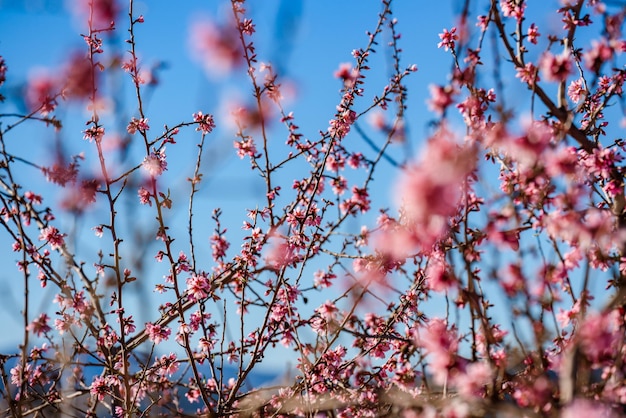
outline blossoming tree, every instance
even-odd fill
[[[1,406],[6,416],[473,416],[579,416],[584,413],[618,417],[626,406],[626,246],[622,127],[626,6],[597,0],[561,0],[558,8],[517,0],[465,1],[455,22],[439,34],[440,60],[450,59],[449,79],[442,84],[430,84],[428,105],[434,118],[426,138],[417,138],[407,128],[408,80],[424,57],[405,57],[392,0],[385,0],[349,64],[336,63],[341,94],[331,120],[317,132],[303,132],[288,105],[286,79],[256,50],[256,27],[243,0],[230,0],[227,18],[196,23],[189,31],[195,55],[208,72],[245,75],[251,95],[221,118],[218,109],[197,110],[188,120],[172,120],[156,129],[146,102],[154,88],[159,88],[157,69],[141,61],[141,26],[149,23],[130,0],[125,8],[113,0],[83,0],[79,13],[86,25],[83,50],[69,56],[63,68],[33,77],[22,92],[0,90],[5,107],[20,101],[25,110],[0,113],[0,220],[5,254],[11,252],[11,286],[20,286],[22,299],[14,305],[23,325],[20,347],[0,354]],[[260,178],[262,191],[244,213],[231,212],[221,197],[203,200],[208,143],[227,122],[235,127],[233,152]],[[62,136],[52,156],[34,157],[15,140],[31,124]],[[283,378],[255,388],[250,379],[272,356],[295,359]],[[375,56],[385,55],[390,73],[382,87],[375,87]],[[413,141],[422,149],[403,161],[392,155]],[[0,57],[0,86],[11,79],[11,63]],[[117,103],[119,91],[132,93],[131,113]],[[53,303],[36,304],[37,287],[53,293]],[[558,25],[543,25],[531,17],[549,13]],[[72,117],[82,117],[89,112],[79,131],[72,131]],[[392,170],[392,184],[377,177]],[[187,156],[192,137],[195,159]]]

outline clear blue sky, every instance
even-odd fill
[[[187,120],[198,110],[216,115],[219,128],[211,137],[205,161],[207,181],[203,186],[207,197],[204,203],[207,207],[221,206],[225,211],[224,224],[232,230],[238,229],[244,217],[243,208],[253,207],[260,195],[258,178],[250,172],[248,162],[238,160],[232,147],[233,134],[219,118],[224,112],[219,107],[224,97],[239,93],[244,99],[251,89],[242,75],[216,80],[208,77],[191,55],[188,40],[189,26],[201,15],[218,19],[229,11],[222,8],[230,2],[189,0],[178,2],[153,0],[136,2],[136,14],[144,14],[145,22],[136,32],[139,57],[145,65],[166,64],[159,73],[161,84],[149,98],[147,112],[155,134],[165,124],[171,125]],[[352,62],[351,50],[367,45],[366,31],[374,28],[381,6],[378,0],[248,0],[248,6],[258,32],[254,39],[260,61],[275,63],[296,89],[296,100],[286,104],[286,111],[293,111],[298,125],[306,136],[315,138],[320,130],[325,130],[339,100],[340,82],[332,75],[341,62]],[[68,10],[76,2],[69,0],[0,0],[0,53],[10,67],[4,96],[12,96],[10,89],[19,89],[36,67],[57,69],[69,56],[68,51],[86,49],[81,36],[86,30]],[[407,119],[413,149],[418,150],[428,131],[427,123],[433,118],[425,103],[430,83],[444,83],[451,64],[450,55],[437,47],[439,32],[454,25],[454,13],[459,11],[462,0],[445,0],[437,2],[413,0],[396,0],[394,7],[400,33],[403,65],[417,64],[419,71],[410,77]],[[52,134],[25,129],[22,134],[10,140],[20,141],[21,152],[43,158],[51,149]],[[89,116],[74,108],[70,108],[71,119],[62,135],[70,150],[78,150],[86,145],[80,132]],[[197,136],[187,130],[179,139],[190,141],[187,147],[178,146],[170,161],[170,171],[187,170],[193,165]],[[19,306],[21,292],[10,284],[16,274],[10,272],[16,256],[2,249],[0,256],[0,292],[11,295]],[[397,172],[383,162],[384,169],[377,174],[377,193],[373,207],[391,206],[390,186]],[[388,72],[384,55],[372,59],[373,70],[366,82],[370,83],[369,97],[379,93]],[[0,334],[0,352],[7,342],[13,344],[10,334],[18,335],[20,320],[8,297],[0,313],[16,317],[4,323],[12,332]],[[504,81],[511,81],[510,95],[525,89],[520,84],[514,84],[514,73]],[[552,28],[558,27],[560,22],[543,22],[540,8],[534,11],[539,21]],[[20,109],[9,102],[0,107],[0,114]],[[546,10],[556,10],[558,2],[552,0],[541,6]],[[127,106],[132,109],[132,94],[124,90]],[[402,160],[402,147],[397,147],[391,153]],[[40,295],[42,307],[51,295],[46,293]],[[88,248],[98,244],[90,238],[83,243]],[[118,42],[122,44],[125,33],[120,30]],[[123,21],[118,26],[123,29],[127,23]],[[141,317],[140,322],[152,319]],[[54,189],[50,197],[54,203]],[[184,209],[178,216],[185,217]]]

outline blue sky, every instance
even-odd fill
[[[209,77],[193,57],[188,41],[188,31],[193,22],[204,16],[220,20],[228,11],[228,2],[190,0],[182,2],[155,0],[135,3],[136,14],[143,14],[146,22],[138,27],[136,34],[139,58],[146,66],[161,65],[159,87],[148,96],[147,111],[152,129],[156,132],[165,124],[171,125],[188,120],[199,110],[216,115],[218,129],[210,136],[204,161],[205,181],[198,205],[199,210],[208,219],[212,207],[221,206],[225,213],[223,222],[235,236],[245,216],[245,208],[253,207],[263,194],[258,176],[250,171],[248,162],[239,160],[232,147],[233,133],[219,117],[225,112],[221,105],[226,97],[238,95],[245,99],[251,90],[245,76],[240,74],[218,79]],[[325,131],[339,101],[340,82],[332,75],[342,62],[353,62],[351,50],[367,45],[366,31],[374,29],[381,2],[370,0],[249,0],[249,10],[258,31],[254,39],[260,61],[273,62],[282,72],[285,81],[295,88],[295,100],[285,103],[285,109],[293,112],[304,135],[315,139],[321,129]],[[86,30],[69,11],[76,2],[56,0],[0,1],[0,52],[9,67],[5,96],[11,96],[10,91],[18,91],[35,68],[57,69],[70,55],[68,51],[85,49],[81,34]],[[416,64],[420,71],[411,75],[407,83],[409,96],[407,118],[411,148],[416,152],[429,133],[428,122],[435,117],[427,109],[428,84],[445,83],[451,64],[450,55],[437,48],[439,32],[454,25],[454,16],[463,2],[456,0],[434,2],[400,0],[393,3],[401,39],[403,65]],[[75,104],[65,110],[68,122],[60,138],[36,128],[25,127],[14,138],[16,150],[36,159],[45,159],[56,139],[63,140],[69,150],[78,152],[86,146],[81,133],[89,116]],[[169,175],[188,172],[194,161],[198,135],[188,130],[181,133],[179,144],[172,150]],[[376,176],[374,206],[393,206],[393,183],[398,171],[383,161]],[[379,93],[389,73],[384,52],[371,60],[372,69],[366,80],[367,98]],[[0,292],[11,295],[4,306],[9,317],[17,312],[10,303],[20,304],[20,290],[10,285],[13,273],[3,268],[0,278]],[[546,29],[559,28],[559,22],[547,21],[543,13],[557,8],[557,1],[548,1],[532,12]],[[513,104],[525,89],[509,71],[504,80]],[[127,106],[132,117],[133,97],[126,78],[119,99]],[[90,236],[77,239],[83,250],[95,252],[100,244]],[[33,306],[46,306],[51,296],[50,292],[36,292]],[[0,265],[14,266],[14,255],[4,250],[0,252]],[[19,107],[10,102],[0,107],[0,113],[19,111]],[[390,153],[401,162],[405,158],[404,149],[396,146]],[[18,335],[20,323],[17,317],[6,325]],[[284,143],[284,133],[279,125],[271,133]],[[0,347],[13,342],[6,332],[0,339]],[[46,185],[31,173],[26,172],[24,179]],[[52,203],[60,191],[46,186]],[[135,222],[149,222],[140,211]],[[116,43],[123,45],[124,32],[120,31]],[[358,230],[362,223],[356,221],[347,226]],[[176,215],[181,223],[186,215],[183,209]],[[367,99],[356,107],[364,108],[370,103]],[[134,302],[140,310],[142,300],[139,296]],[[472,3],[475,10],[486,5]],[[178,184],[184,186],[186,173]],[[125,121],[110,121],[123,126]],[[103,213],[91,213],[94,219]],[[152,317],[139,317],[145,322]]]
[[[210,137],[205,158],[205,182],[203,186],[207,198],[200,197],[198,205],[221,206],[225,213],[223,222],[235,234],[245,215],[245,208],[253,207],[262,194],[258,177],[250,171],[248,162],[239,160],[232,149],[233,133],[219,118],[224,112],[219,105],[229,94],[245,98],[250,89],[245,74],[216,79],[209,77],[193,57],[188,39],[190,26],[200,18],[222,19],[229,11],[227,2],[190,0],[176,5],[165,1],[135,2],[135,13],[144,15],[146,22],[136,28],[139,60],[146,66],[163,65],[159,72],[160,84],[149,97],[146,110],[153,130],[185,120],[198,110],[216,115],[218,128]],[[374,29],[381,6],[379,2],[333,1],[264,0],[249,2],[249,12],[256,24],[255,42],[260,61],[271,62],[281,69],[285,81],[294,87],[296,99],[286,104],[286,111],[293,111],[298,125],[306,136],[315,138],[320,130],[325,130],[339,100],[340,82],[333,75],[341,63],[353,61],[351,50],[367,45],[366,31]],[[42,70],[53,71],[61,66],[73,51],[85,49],[81,35],[86,29],[69,9],[76,6],[72,1],[42,0],[38,2],[0,2],[0,51],[9,68],[5,96],[19,90],[32,74]],[[429,114],[425,104],[428,83],[445,81],[444,75],[450,64],[449,56],[437,48],[438,32],[450,25],[454,2],[444,2],[436,7],[399,0],[395,7],[401,39],[403,65],[417,64],[420,70],[409,79],[409,125],[412,143],[418,144],[422,140]],[[55,140],[61,140],[70,152],[81,152],[86,146],[81,133],[89,116],[80,106],[72,105],[64,109],[65,128],[58,138],[48,130],[24,126],[15,148],[36,160],[45,161]],[[169,159],[170,171],[184,170],[194,163],[197,136],[186,130],[180,137],[191,141],[188,147],[178,146]],[[369,97],[380,93],[389,73],[385,55],[372,57],[373,70],[366,80],[370,84]],[[7,304],[11,328],[19,331],[20,321],[15,306],[21,302],[20,290],[9,285],[12,275],[6,272],[0,279],[0,285],[15,302]],[[393,181],[396,171],[384,163],[377,178],[382,184],[378,198],[383,202],[391,200],[388,184]],[[43,186],[50,194],[50,203],[58,199],[59,188],[47,186],[35,173],[25,173],[25,180]],[[95,253],[100,243],[89,236],[82,236],[78,245]],[[51,291],[35,292],[34,306],[45,306],[53,295]],[[0,255],[0,263],[11,266],[15,264],[14,254],[3,251]],[[133,97],[127,86],[121,98],[132,113]],[[9,102],[3,105],[2,112],[19,111],[21,107]],[[404,151],[398,146],[393,152],[402,160]],[[120,46],[125,33],[119,30],[116,41]],[[354,222],[351,227],[358,229],[361,224]],[[183,220],[185,211],[176,216]],[[275,135],[285,135],[277,129]],[[74,227],[69,221],[65,227]]]

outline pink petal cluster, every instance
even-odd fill
[[[239,33],[234,25],[218,25],[214,22],[210,20],[205,20],[194,23],[191,27],[189,38],[193,53],[197,59],[202,63],[209,74],[215,76],[224,76],[244,62],[244,55],[239,37]]]
[[[555,55],[547,51],[541,58],[540,63],[540,68],[543,79],[548,80],[546,81],[561,82],[566,81],[569,76],[573,73],[573,67],[572,60],[569,54],[565,54]]]
[[[142,164],[143,168],[147,171],[149,175],[153,177],[157,177],[161,175],[167,168],[167,163],[165,154],[165,150],[163,147],[161,150],[152,152],[145,158]]]
[[[475,147],[469,144],[459,145],[452,133],[443,127],[430,139],[423,153],[420,161],[407,167],[401,175],[396,192],[404,217],[405,225],[409,234],[422,250],[428,251],[436,241],[440,239],[446,232],[449,220],[456,212],[463,193],[463,185],[468,175],[475,169],[477,153]]]

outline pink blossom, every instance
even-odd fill
[[[565,418],[595,417],[600,418],[618,418],[620,415],[609,406],[597,401],[581,398],[576,398],[573,402],[567,405],[562,411],[560,417]]]
[[[501,286],[505,292],[509,297],[515,297],[519,293],[523,292],[526,288],[526,279],[523,273],[522,268],[519,264],[509,264],[505,270],[500,274],[501,278],[499,282]]]
[[[78,8],[81,13],[93,19],[94,29],[106,29],[112,26],[119,12],[119,9],[116,0],[80,0],[78,3]]]
[[[242,22],[241,21],[239,27],[241,31],[243,34],[250,36],[255,32],[255,26],[252,21],[252,20],[248,18],[244,18]]]
[[[516,67],[516,77],[519,78],[523,82],[532,85],[541,80],[540,79],[537,68],[533,64],[529,62],[530,63],[526,63],[524,67]]]
[[[554,238],[563,240],[571,244],[576,244],[583,250],[588,250],[595,245],[606,253],[610,252],[613,248],[620,246],[624,241],[624,234],[617,230],[615,224],[613,215],[610,211],[592,208],[582,213],[570,210],[566,211],[556,210],[548,214],[543,221],[548,233]]]
[[[485,361],[476,361],[478,362],[469,363],[462,372],[455,375],[453,379],[453,384],[458,390],[460,395],[465,398],[482,397],[484,391],[484,387],[491,382],[493,373],[489,364]]]
[[[156,358],[155,361],[154,366],[158,375],[163,376],[171,377],[178,371],[179,367],[179,363],[177,357],[173,352],[168,355],[164,355],[159,358]]]
[[[96,73],[89,59],[84,55],[76,53],[70,59],[63,69],[64,83],[64,87],[63,92],[64,96],[70,99],[88,99],[95,96],[96,80]]]
[[[505,17],[513,17],[517,19],[515,20],[521,21],[523,18],[526,5],[525,1],[519,2],[516,0],[500,0],[500,5],[502,13]]]
[[[360,167],[366,165],[365,160],[363,154],[359,152],[351,154],[348,158],[347,161],[348,166],[354,169],[358,169]]]
[[[488,16],[482,15],[481,15],[477,17],[477,21],[476,26],[479,27],[482,32],[484,32],[486,31],[488,26],[489,20]]]
[[[340,203],[340,208],[343,213],[347,213],[356,214],[358,210],[363,213],[369,211],[370,207],[370,202],[369,195],[366,189],[353,186],[352,191],[353,195],[348,199]]]
[[[207,134],[212,132],[212,130],[216,127],[213,116],[209,114],[204,115],[201,111],[193,114],[194,121],[198,124],[197,131],[202,131],[203,134]]]
[[[400,179],[397,193],[408,227],[415,235],[415,240],[419,243],[422,250],[428,250],[446,231],[448,220],[456,212],[459,201],[462,195],[462,185],[467,176],[473,171],[476,163],[476,151],[471,145],[460,145],[453,139],[453,134],[444,128],[437,132],[429,141],[420,161],[405,168]]]
[[[573,71],[573,66],[571,58],[569,54],[565,53],[558,55],[554,55],[549,52],[543,54],[540,60],[540,68],[543,78],[548,81],[559,82],[566,81]]]
[[[47,241],[51,246],[52,250],[55,250],[61,248],[65,245],[64,238],[65,234],[61,234],[56,227],[52,226],[44,227],[40,232],[39,240],[43,241]]]
[[[332,280],[338,277],[333,273],[328,272],[321,270],[319,270],[314,273],[314,286],[317,288],[326,288],[332,286]]]
[[[190,298],[191,299],[197,301],[205,299],[208,297],[211,291],[211,287],[209,278],[204,274],[192,274],[191,278],[187,279],[187,292]]]
[[[28,191],[24,193],[24,197],[32,203],[30,204],[41,204],[42,202],[42,197],[39,195],[38,195],[31,191]]]
[[[135,332],[136,331],[136,327],[133,319],[132,316],[127,316],[129,317],[125,317],[122,319],[123,327],[123,331],[125,335],[129,335]],[[118,317],[118,321],[119,323],[119,319]]]
[[[438,44],[438,48],[444,48],[446,52],[451,49],[454,50],[455,46],[455,42],[460,38],[456,33],[457,29],[458,28],[454,27],[449,31],[444,28],[442,33],[439,34],[439,38],[442,40]]]
[[[562,21],[564,24],[562,28],[568,30],[572,30],[578,27],[589,26],[592,22],[588,14],[585,15],[580,18],[576,18],[571,12],[571,8],[563,8],[563,16]]]
[[[49,332],[51,328],[48,324],[49,318],[47,314],[41,313],[38,318],[34,320],[28,325],[27,329],[32,332],[36,334],[38,337]]]
[[[317,309],[316,310],[319,315],[328,322],[332,321],[335,317],[336,315],[339,311],[336,307],[334,303],[330,301],[327,301],[324,303]]]
[[[83,180],[77,184],[73,184],[68,193],[64,197],[60,204],[63,209],[75,213],[80,213],[87,209],[92,204],[96,202],[96,195],[100,187],[99,183],[95,178],[90,180]]]
[[[383,112],[379,111],[375,111],[370,113],[369,114],[368,119],[368,123],[374,128],[381,131],[388,129],[388,128],[385,116]]]
[[[624,336],[615,328],[616,310],[608,314],[603,314],[595,313],[589,314],[581,324],[577,334],[580,339],[580,345],[583,352],[589,360],[596,364],[614,358],[616,346]]]
[[[234,146],[237,151],[237,155],[242,159],[246,156],[250,156],[248,157],[253,158],[257,155],[257,150],[253,139],[249,137],[248,138],[237,141],[234,142]]]
[[[241,43],[237,29],[232,23],[219,26],[214,22],[210,20],[206,20],[192,23],[189,38],[194,57],[203,64],[209,74],[215,76],[222,76],[228,74],[233,69],[242,64],[244,59]]]
[[[536,45],[538,42],[538,38],[540,34],[537,27],[534,22],[528,27],[527,34],[527,38],[529,42]]]
[[[162,341],[168,340],[171,333],[170,329],[164,326],[158,325],[149,322],[145,324],[145,328],[150,340],[154,342],[154,344],[158,344]]]
[[[589,49],[583,56],[584,62],[586,67],[592,71],[598,73],[603,65],[611,60],[613,56],[613,49],[604,41],[592,41],[591,47]]]
[[[429,288],[437,292],[445,292],[457,286],[458,284],[455,279],[454,275],[445,261],[445,256],[441,251],[436,251],[432,253],[431,252],[425,272],[425,275],[428,281]]]
[[[329,127],[328,129],[329,135],[338,139],[342,139],[350,132],[351,126],[356,120],[357,115],[354,111],[350,110],[345,110],[337,115],[335,119],[329,121]]]
[[[455,328],[448,329],[447,323],[444,319],[433,318],[427,326],[421,329],[416,342],[418,346],[423,347],[429,355],[430,362],[429,364],[436,380],[439,384],[443,384],[446,380],[450,368],[455,365],[459,341]]]
[[[132,135],[136,133],[138,131],[141,133],[146,133],[150,128],[148,124],[148,119],[146,118],[136,119],[134,116],[129,123],[127,127],[127,132]]]
[[[340,196],[344,194],[347,188],[347,181],[343,176],[339,176],[336,178],[331,179],[330,183],[334,194]]]
[[[577,79],[579,80],[572,81],[568,87],[568,95],[572,102],[577,103],[586,96],[587,92],[582,79]]]
[[[431,99],[427,101],[429,109],[439,114],[443,114],[450,105],[454,103],[453,95],[457,92],[450,86],[444,86],[446,87],[431,84],[429,87]]]
[[[32,74],[29,78],[26,93],[26,102],[31,110],[40,110],[41,114],[45,116],[54,111],[58,104],[56,99],[61,90],[59,79],[41,71],[36,74]]]
[[[143,205],[147,204],[152,207],[152,203],[151,198],[152,194],[146,189],[144,187],[140,187],[138,191],[138,195],[140,200],[140,203]]]
[[[109,386],[106,381],[104,377],[100,376],[95,376],[90,387],[90,391],[91,395],[96,396],[99,401],[103,401],[105,397],[110,391]]]
[[[83,139],[89,140],[89,142],[100,142],[102,139],[105,133],[105,131],[104,127],[98,126],[92,126],[84,131],[83,134],[84,133]]]
[[[356,82],[360,77],[358,69],[352,67],[351,63],[343,63],[339,65],[339,69],[335,71],[334,76],[342,79],[346,87],[350,87],[354,86]]]
[[[152,152],[145,158],[142,164],[143,168],[148,172],[150,176],[155,177],[159,177],[167,168],[167,163],[165,153],[165,148],[160,149],[162,150]]]
[[[0,86],[2,86],[6,80],[7,67],[5,62],[4,57],[0,56]]]
[[[199,402],[201,395],[200,390],[193,388],[185,392],[185,398],[186,396],[188,402],[192,404],[196,402]]]
[[[216,261],[223,259],[226,255],[226,251],[229,249],[230,244],[223,235],[214,234],[211,238],[211,246],[213,258]]]
[[[275,236],[277,237],[272,237],[266,257],[267,262],[270,267],[274,269],[280,269],[288,266],[297,261],[298,257],[297,250],[294,245],[281,236]]]

